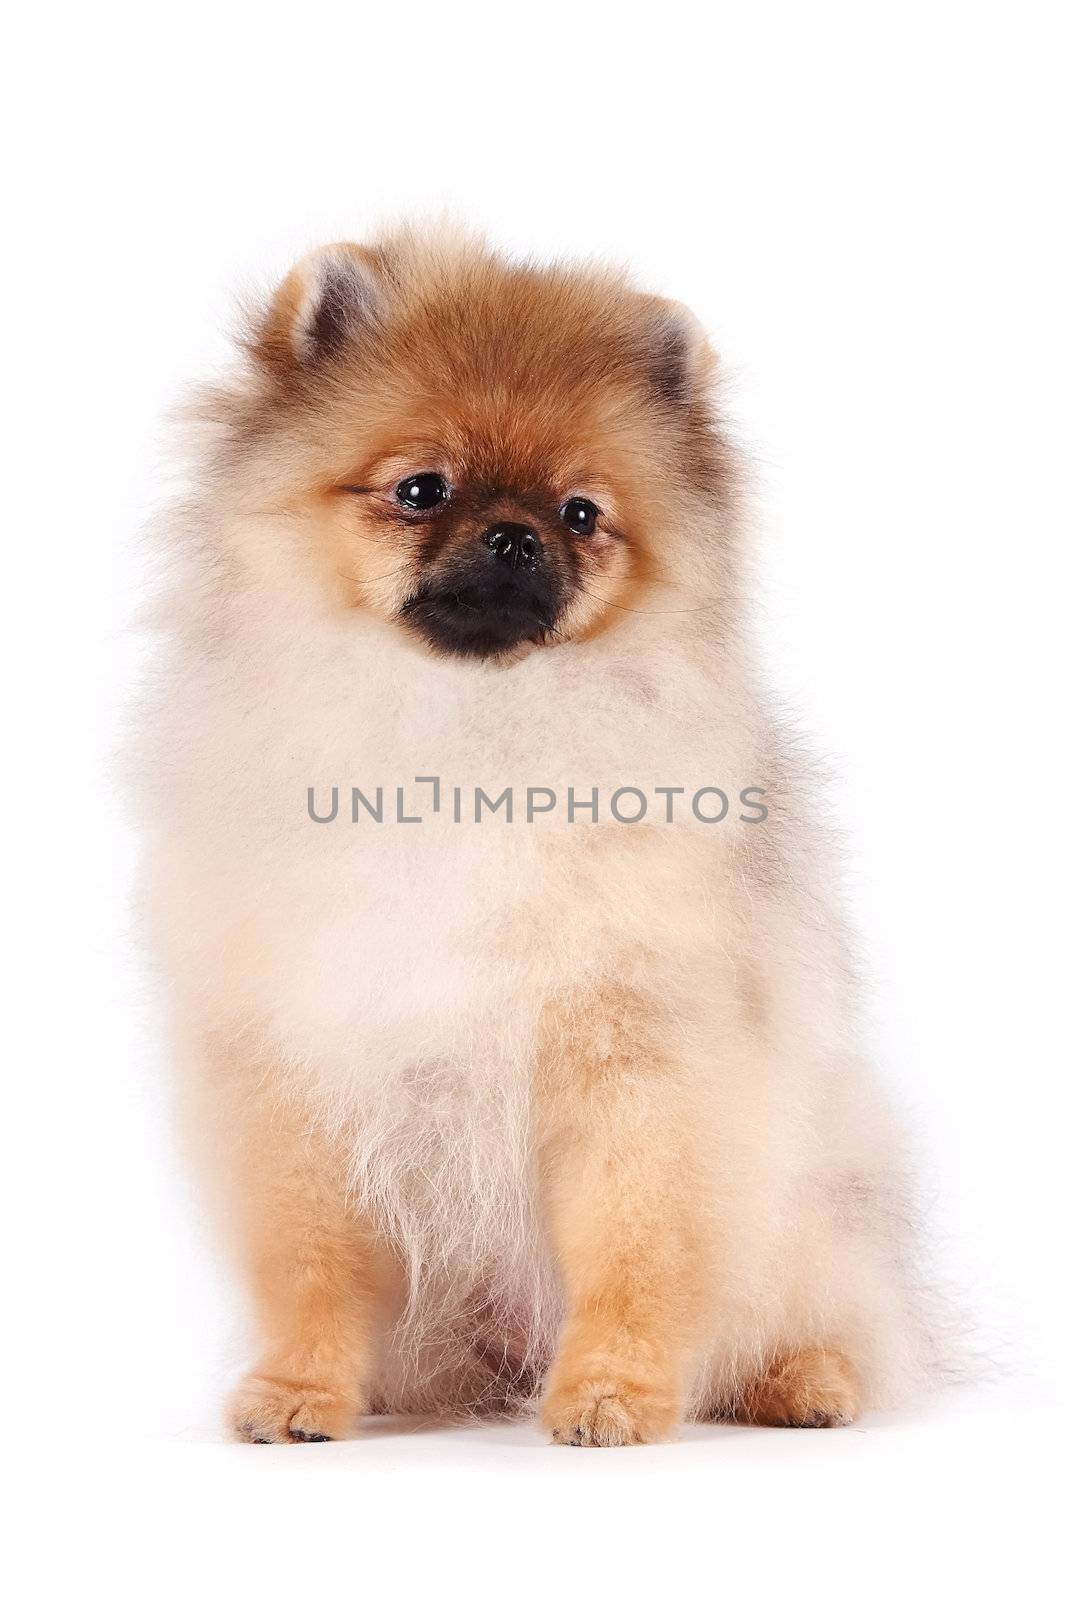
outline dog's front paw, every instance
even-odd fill
[[[655,1383],[632,1378],[584,1377],[568,1380],[563,1374],[551,1381],[541,1411],[541,1422],[556,1444],[601,1447],[655,1442],[665,1437],[677,1422],[680,1409],[678,1398]]]
[[[239,1440],[260,1444],[304,1442],[323,1442],[344,1436],[351,1426],[355,1408],[352,1402],[332,1392],[294,1381],[252,1373],[241,1382],[231,1402],[229,1413],[230,1423]]]

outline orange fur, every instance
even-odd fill
[[[809,784],[754,687],[742,619],[740,474],[717,413],[712,355],[689,314],[603,270],[509,264],[471,240],[405,232],[368,247],[334,246],[298,266],[249,337],[247,367],[200,407],[210,429],[200,490],[172,523],[177,574],[165,607],[170,650],[142,743],[154,819],[150,890],[158,943],[169,971],[193,1113],[252,1298],[261,1351],[231,1410],[241,1438],[334,1437],[370,1408],[450,1412],[520,1406],[543,1389],[543,1422],[556,1440],[597,1446],[662,1438],[679,1418],[729,1415],[762,1422],[837,1422],[903,1394],[923,1374],[928,1350],[912,1292],[906,1186],[888,1114],[855,1049],[848,966],[827,846],[808,802]],[[683,803],[674,821],[577,818],[452,820],[448,801],[418,824],[308,820],[306,787],[353,784],[388,795],[423,773],[466,787],[592,789],[760,785],[767,819],[703,824]],[[425,621],[427,584],[458,614],[481,613],[463,585],[497,569],[484,540],[502,522],[527,529],[554,612],[498,648],[460,653]],[[430,472],[448,489],[435,509],[404,507],[397,485]],[[577,495],[600,508],[591,532],[569,530],[560,508]]]
[[[671,1054],[669,1026],[660,1006],[638,990],[614,986],[604,993],[580,993],[545,1017],[546,1050],[537,1085],[545,1205],[569,1311],[547,1386],[542,1419],[557,1442],[595,1444],[646,1442],[663,1436],[681,1416],[701,1319],[714,1309],[707,1299],[708,1261],[701,1152],[685,1133],[685,1087]]]
[[[840,1352],[815,1348],[778,1356],[739,1399],[735,1414],[738,1420],[758,1425],[798,1427],[831,1427],[845,1425],[853,1421],[858,1413],[860,1401],[855,1377],[847,1360]]]
[[[259,1359],[232,1400],[230,1416],[237,1435],[260,1443],[343,1436],[367,1405],[366,1371],[373,1366],[391,1293],[395,1299],[396,1265],[347,1192],[344,1154],[334,1138],[308,1121],[300,1107],[255,1090],[255,1077],[263,1071],[263,1059],[208,1041],[200,1055],[200,1088],[209,1112],[216,1187],[229,1219],[231,1242],[250,1290],[260,1344]]]

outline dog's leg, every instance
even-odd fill
[[[680,1416],[698,1334],[705,1256],[700,1219],[704,1200],[685,1071],[665,1049],[666,1029],[647,996],[626,987],[568,1001],[545,1019],[545,1043],[536,1087],[547,1222],[561,1272],[568,1312],[558,1355],[547,1381],[541,1419],[557,1443],[598,1446],[653,1441],[667,1434]]]
[[[311,1115],[271,1086],[259,1063],[246,1065],[217,1061],[218,1070],[207,1082],[216,1181],[232,1223],[232,1236],[250,1289],[260,1355],[232,1398],[228,1417],[238,1438],[256,1443],[317,1442],[346,1434],[362,1409],[381,1326],[389,1279],[389,1261],[347,1196],[343,1143],[317,1128]]]
[[[736,1407],[736,1420],[758,1425],[800,1428],[826,1428],[846,1425],[854,1420],[859,1408],[857,1379],[847,1358],[837,1350],[817,1347],[810,1347],[775,1356],[757,1381],[744,1391]]]

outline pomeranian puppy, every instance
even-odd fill
[[[345,1436],[366,1412],[473,1413],[534,1405],[555,1442],[596,1446],[660,1440],[684,1417],[808,1427],[841,1425],[911,1389],[927,1359],[912,1287],[906,1189],[888,1114],[855,1049],[848,973],[826,846],[809,811],[806,781],[761,700],[744,631],[742,478],[716,404],[714,356],[690,313],[606,270],[510,263],[468,236],[412,227],[370,244],[327,247],[297,265],[249,331],[241,372],[202,398],[199,486],[168,525],[173,569],[162,617],[169,639],[141,750],[150,779],[152,919],[167,973],[188,1116],[255,1311],[259,1350],[231,1405],[236,1436],[261,1443]]]

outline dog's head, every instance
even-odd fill
[[[288,275],[250,341],[259,383],[244,425],[247,441],[269,449],[288,512],[294,512],[341,604],[395,621],[437,652],[509,662],[534,647],[590,638],[630,611],[689,592],[692,572],[707,564],[699,548],[710,518],[730,495],[730,461],[708,399],[712,360],[704,335],[684,307],[634,290],[619,276],[604,271],[511,265],[468,240],[421,239],[411,231],[368,248],[344,243],[315,252]]]

